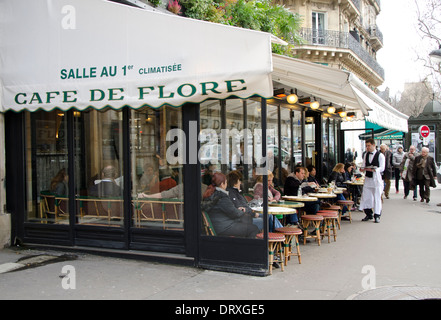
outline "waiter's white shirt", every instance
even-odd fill
[[[365,177],[364,187],[371,187],[376,188],[380,186],[383,187],[383,181],[381,175],[384,172],[385,168],[385,156],[379,151],[375,150],[372,154],[368,155],[367,151],[364,158],[363,156],[363,163],[362,167],[366,167],[366,157],[369,156],[369,162],[372,163],[372,161],[376,153],[376,152],[380,152],[379,159],[379,168],[377,168],[373,174],[373,178],[371,178]]]
[[[359,208],[360,210],[367,209],[372,209],[374,214],[381,215],[382,210],[381,195],[383,191],[384,185],[381,175],[385,168],[385,159],[384,155],[380,153],[379,156],[379,167],[375,171],[372,178],[365,177],[362,195]],[[371,163],[377,151],[377,150],[370,154],[365,153],[365,157],[363,157],[363,167],[367,166],[366,165],[366,157],[369,156],[369,162]]]

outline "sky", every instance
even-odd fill
[[[385,83],[378,88],[383,91],[387,87],[389,87],[391,96],[398,92],[403,92],[405,82],[416,82],[424,79],[425,75],[430,73],[427,68],[424,68],[421,62],[416,62],[417,52],[421,55],[428,54],[433,50],[438,48],[430,48],[427,43],[423,43],[417,32],[417,14],[414,0],[383,0],[381,3],[381,9],[380,13],[377,17],[377,24],[383,35],[383,48],[378,51],[377,56],[377,60],[385,71]],[[421,2],[427,0],[417,0]]]

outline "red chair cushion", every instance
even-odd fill
[[[352,204],[355,202],[351,200],[338,200],[337,203],[342,204]]]
[[[338,218],[338,214],[336,213],[331,213],[321,212],[317,212],[317,215],[320,215],[324,217],[325,218]]]
[[[296,227],[283,227],[281,228],[277,228],[276,231],[277,232],[290,235],[298,235],[302,234],[302,230]]]
[[[285,240],[285,236],[283,234],[279,233],[268,233],[268,240],[273,241],[283,241]],[[264,238],[264,234],[262,233],[260,233],[256,235],[256,238],[262,239]]]
[[[309,220],[318,221],[323,220],[323,216],[317,215],[304,215],[300,217],[302,218],[300,219],[305,220]]]

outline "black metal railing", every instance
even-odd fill
[[[380,76],[384,79],[384,69],[380,65],[361,45],[357,39],[353,35],[348,32],[344,32],[328,30],[321,31],[316,29],[306,28],[302,28],[299,33],[304,40],[303,44],[312,45],[334,47],[338,48],[349,49],[363,61],[371,68]]]

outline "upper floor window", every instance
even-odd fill
[[[325,44],[325,13],[313,12],[312,13],[312,22],[313,42],[315,44]]]

